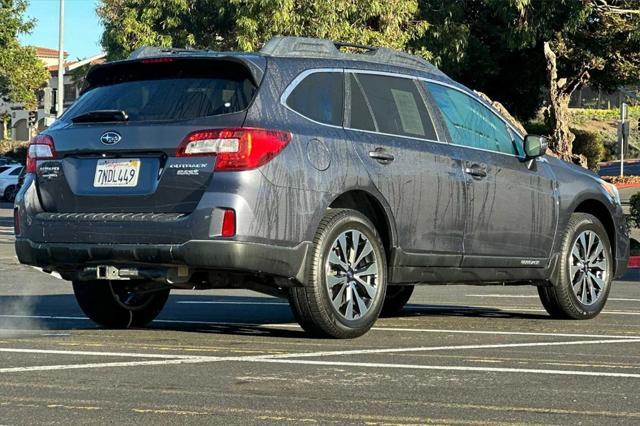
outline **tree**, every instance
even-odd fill
[[[0,12],[0,95],[7,102],[24,104],[28,108],[35,108],[37,101],[36,92],[45,84],[49,77],[46,67],[35,55],[35,50],[30,47],[21,46],[17,35],[30,32],[34,24],[33,20],[25,20],[23,16],[27,6],[27,0],[0,0],[1,7]]]
[[[519,13],[512,6],[513,0],[459,0],[442,2],[442,0],[421,0],[420,11],[420,18],[430,23],[429,29],[422,38],[414,42],[428,47],[433,55],[433,62],[449,75],[468,86],[487,94],[490,98],[500,102],[513,114],[521,120],[528,120],[537,114],[542,102],[541,88],[545,83],[545,70],[542,49],[538,50],[535,44],[521,38],[513,30],[509,30],[519,18]]]
[[[418,10],[418,2],[413,0],[337,0],[333,1],[319,0],[266,0],[260,1],[230,0],[237,8],[235,36],[238,47],[242,50],[255,50],[265,41],[275,35],[290,35],[316,37],[370,45],[385,46],[404,50],[409,42],[423,35],[427,27],[426,22],[415,20]],[[427,55],[426,49],[418,49],[422,55]]]
[[[564,159],[572,159],[572,144],[574,137],[569,128],[568,105],[573,92],[588,83],[596,87],[609,90],[640,81],[640,13],[638,0],[460,0],[446,3],[438,0],[422,0],[421,6],[422,16],[432,25],[424,41],[428,44],[436,60],[444,70],[474,88],[479,88],[492,98],[502,102],[521,119],[527,119],[541,106],[543,89],[548,94],[546,118],[552,137],[551,149]]]
[[[275,35],[290,35],[318,37],[364,44],[373,44],[406,49],[409,42],[422,36],[427,28],[427,23],[416,19],[418,8],[418,0],[184,0],[102,0],[97,12],[105,25],[102,44],[111,59],[125,58],[132,50],[144,45],[153,45],[167,47],[181,47],[192,46],[197,48],[255,50]],[[414,49],[418,53],[428,57],[428,51],[419,47]]]
[[[573,143],[575,136],[569,129],[569,103],[572,94],[587,83],[606,90],[613,90],[623,85],[640,82],[640,11],[636,0],[582,0],[564,7],[568,8],[567,18],[550,23],[549,28],[543,31],[545,41],[543,46],[547,68],[549,95],[549,106],[546,113],[546,120],[552,132],[552,140],[551,149],[565,159],[571,159]]]

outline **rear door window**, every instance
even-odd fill
[[[488,108],[472,97],[457,90],[433,83],[426,83],[440,109],[454,144],[501,153],[518,155],[516,144],[505,123]]]
[[[22,169],[22,167],[20,167],[15,169],[9,174],[12,176],[17,176],[21,173]]]
[[[349,74],[350,92],[350,102],[349,123],[349,127],[353,129],[372,131],[377,131],[378,129],[374,119],[372,110],[370,105],[363,94],[361,87],[354,74]]]
[[[180,60],[161,62],[155,61],[124,63],[99,70],[92,77],[87,90],[63,116],[64,120],[70,120],[77,116],[99,110],[121,110],[127,113],[129,121],[179,121],[242,111],[248,107],[257,90],[247,69],[239,63],[207,60]]]
[[[412,79],[361,73],[356,76],[364,89],[364,93],[373,112],[379,132],[405,136],[437,140],[436,132],[418,88]]]
[[[317,122],[338,126],[342,126],[344,95],[344,77],[342,72],[316,72],[307,76],[295,87],[286,100],[287,105],[292,109],[300,114]]]

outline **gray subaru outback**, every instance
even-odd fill
[[[287,298],[298,323],[311,334],[343,338],[365,334],[381,314],[391,315],[404,308],[416,284],[500,284],[537,286],[544,307],[554,318],[591,319],[604,308],[613,280],[625,272],[629,247],[618,191],[591,172],[545,155],[546,139],[524,135],[481,98],[418,57],[383,48],[344,45],[326,40],[281,37],[271,40],[258,54],[148,48],[139,49],[128,59],[91,68],[82,96],[48,129],[33,140],[28,151],[27,176],[15,204],[16,250],[20,261],[71,281],[79,306],[95,323],[113,328],[145,326],[161,312],[171,289],[246,288]]]

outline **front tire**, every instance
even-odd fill
[[[589,214],[581,213],[575,213],[571,217],[562,242],[562,251],[560,255],[558,279],[554,287],[538,287],[539,296],[544,307],[552,317],[562,319],[588,319],[596,317],[604,308],[610,291],[613,272],[613,256],[608,236],[601,222],[595,217]]]
[[[149,292],[136,292],[135,288],[130,288],[119,282],[100,280],[92,281],[73,281],[73,288],[78,304],[84,313],[97,324],[106,328],[120,329],[134,327],[144,327],[157,317],[166,303],[171,290],[165,289]]]
[[[330,209],[322,220],[316,234],[306,265],[306,287],[291,288],[289,295],[290,304],[295,317],[304,330],[317,337],[354,338],[363,335],[370,329],[378,318],[385,298],[387,266],[385,252],[379,235],[371,221],[359,212],[347,209]]]

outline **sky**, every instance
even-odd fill
[[[101,53],[100,39],[102,32],[102,27],[95,10],[98,0],[65,0],[65,17],[64,50],[69,53],[69,59],[83,59]],[[36,24],[31,34],[20,36],[21,44],[58,49],[59,0],[31,0],[26,13],[27,17],[36,19]]]

